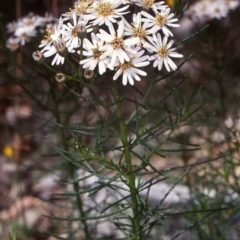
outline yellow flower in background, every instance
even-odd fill
[[[3,154],[8,157],[12,157],[14,153],[13,148],[11,146],[7,145],[5,146],[4,146],[3,150]]]
[[[172,7],[173,1],[174,0],[165,0],[166,4],[170,7]]]

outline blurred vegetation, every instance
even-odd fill
[[[142,178],[146,177],[146,185],[150,190],[155,180],[160,182],[166,180],[172,187],[168,194],[179,185],[187,187],[189,198],[177,204],[164,204],[165,196],[158,201],[159,206],[155,208],[147,204],[148,193],[146,199],[139,200],[139,208],[145,215],[143,228],[148,239],[221,240],[237,240],[240,235],[239,205],[240,163],[239,91],[240,79],[240,11],[239,7],[222,20],[215,19],[203,24],[183,15],[181,25],[182,30],[176,33],[176,42],[185,39],[178,47],[187,60],[175,73],[169,73],[163,71],[148,94],[154,73],[150,68],[148,78],[144,79],[133,87],[129,86],[122,88],[121,82],[115,86],[124,97],[120,99],[114,99],[113,93],[108,93],[113,86],[106,84],[106,79],[96,79],[83,85],[76,81],[68,81],[62,84],[55,81],[55,72],[32,60],[32,52],[37,49],[43,33],[17,52],[10,52],[5,45],[7,37],[5,27],[6,23],[16,20],[15,1],[0,2],[1,16],[0,71],[0,100],[1,128],[0,139],[2,172],[1,176],[0,233],[3,239],[42,239],[115,239],[115,228],[121,229],[130,235],[129,226],[121,212],[129,203],[116,199],[119,189],[114,181],[126,182],[130,170],[121,165],[123,158],[123,146],[119,145],[117,132],[121,126],[116,126],[118,118],[128,119],[127,132],[132,150],[133,168],[130,173],[137,171]],[[98,227],[104,222],[96,218],[94,222],[85,220],[96,210],[107,211],[110,207],[119,212],[119,219],[112,216],[108,218],[114,223],[114,229],[108,236],[98,237]],[[31,11],[42,15],[53,6],[41,0],[22,0],[22,16]],[[102,199],[97,194],[103,187],[107,187],[107,196],[115,196],[117,204],[112,206],[106,199]],[[121,103],[122,117],[114,113],[112,106]],[[137,134],[144,136],[146,141],[140,142],[140,148],[134,139]],[[59,66],[56,71],[71,72],[70,66]],[[69,8],[69,1],[59,2],[62,11]],[[76,214],[75,209],[83,213],[77,222],[71,221]],[[147,95],[145,107],[140,110],[142,97]],[[83,192],[83,198],[76,197],[72,191]],[[148,233],[156,222],[160,225],[155,228],[152,235]],[[85,183],[93,176],[97,177],[91,185]],[[225,122],[230,117],[234,123],[229,127]],[[46,176],[51,176],[51,180],[41,183]],[[151,161],[143,162],[148,156]],[[91,177],[84,175],[85,170]],[[18,62],[20,53],[22,60]],[[91,100],[94,93],[95,101]],[[157,151],[153,146],[159,146]],[[139,153],[144,153],[142,159]]]

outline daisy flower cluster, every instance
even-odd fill
[[[185,13],[189,16],[198,21],[204,22],[208,21],[212,19],[219,19],[223,18],[227,16],[230,10],[233,10],[239,6],[239,0],[200,0],[198,1],[192,5],[190,7]]]
[[[174,36],[170,28],[179,27],[178,20],[171,11],[164,1],[146,0],[100,0],[96,1],[90,0],[79,0],[74,3],[73,8],[70,8],[68,12],[64,13],[53,27],[46,30],[48,32],[39,47],[41,50],[34,53],[34,60],[40,60],[42,54],[44,58],[53,56],[52,65],[64,64],[66,58],[68,54],[74,54],[78,55],[79,63],[82,69],[88,72],[89,77],[91,71],[97,72],[101,75],[108,71],[113,72],[113,80],[117,80],[121,75],[123,85],[129,83],[134,86],[134,81],[140,81],[142,76],[148,75],[142,68],[148,66],[153,60],[153,67],[161,71],[164,66],[168,71],[177,69],[176,65],[171,58],[182,58],[184,55],[178,54],[173,47],[172,49],[173,41],[168,38]]]
[[[28,15],[22,18],[18,19],[18,21],[14,22],[8,23],[6,27],[7,28],[7,32],[10,36],[7,41],[6,46],[12,51],[16,51],[19,47],[24,45],[31,40],[31,38],[36,36],[38,32],[38,31],[43,32],[46,27],[46,26],[50,26],[55,20],[51,14],[46,13],[44,17],[42,17],[33,13],[29,13]]]

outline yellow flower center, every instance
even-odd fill
[[[93,55],[94,59],[97,59],[101,56],[102,52],[97,49],[93,49],[92,52],[93,50]]]
[[[131,62],[127,62],[122,64],[121,63],[120,68],[124,71],[134,66],[132,64]]]
[[[143,39],[145,35],[145,31],[140,27],[135,27],[137,28],[132,28],[132,37],[140,37],[138,38]]]
[[[75,5],[75,9],[77,14],[86,14],[87,10],[88,7],[85,5],[84,6],[84,1],[81,2]]]
[[[105,17],[110,16],[108,15],[112,15],[113,11],[112,4],[110,3],[100,3],[99,7],[97,11],[98,15]]]
[[[111,46],[112,45],[114,49],[121,48],[123,44],[123,40],[124,42],[123,38],[117,38],[117,37],[111,42]]]
[[[44,38],[43,42],[57,41],[60,40],[60,36],[57,34],[55,34],[56,30],[56,25],[53,25],[51,29],[46,29],[47,35],[44,36]]]
[[[167,48],[167,44],[166,46],[158,48],[157,53],[160,57],[165,57],[169,55],[169,52]]]
[[[155,1],[156,0],[142,0],[143,6],[144,9],[148,9],[152,7]]]
[[[71,36],[72,35],[73,37],[77,37],[78,35],[78,27],[74,27],[72,30]]]
[[[157,25],[161,26],[161,27],[165,25],[167,21],[167,16],[165,15],[163,16],[159,14],[156,14],[155,20]]]

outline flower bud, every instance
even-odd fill
[[[34,51],[36,52],[33,52],[32,56],[34,60],[38,62],[42,62],[43,58],[43,56],[42,52],[38,51]]]
[[[94,76],[94,72],[92,70],[88,69],[87,68],[84,72],[84,77],[88,80],[89,80]]]
[[[66,78],[65,74],[61,73],[57,73],[55,76],[55,80],[60,83],[63,83],[66,79]]]

